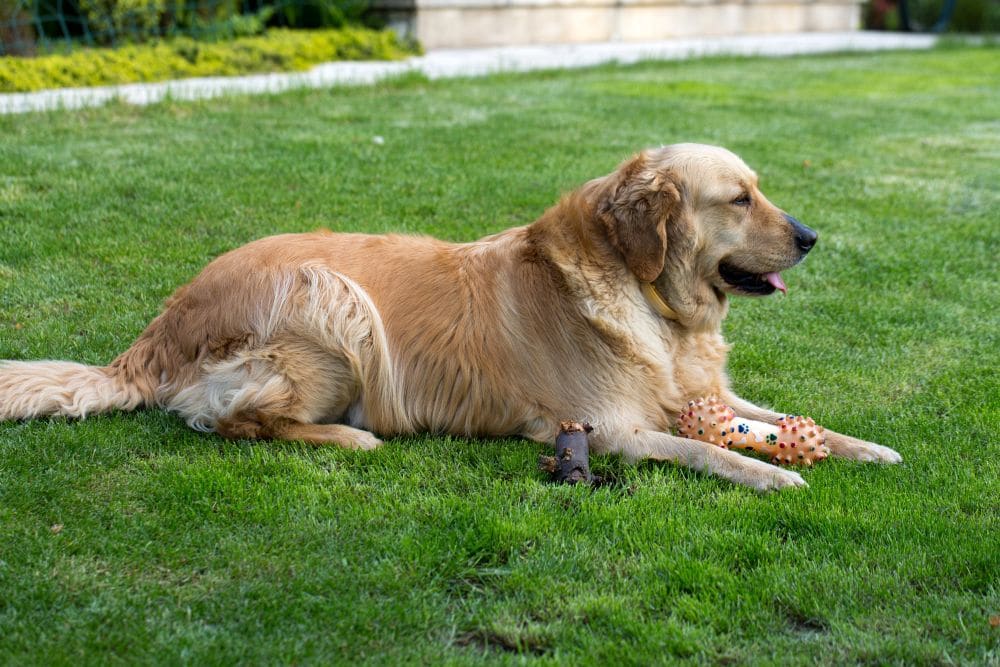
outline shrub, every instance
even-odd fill
[[[149,41],[160,36],[185,34],[197,37],[204,35],[258,34],[266,27],[323,28],[340,28],[351,22],[359,22],[368,5],[368,0],[258,0],[245,3],[241,0],[79,0],[79,10],[92,38],[99,44],[114,44]],[[257,28],[254,33],[246,29],[254,24]]]
[[[399,59],[413,53],[415,49],[404,46],[392,32],[353,27],[339,30],[303,31],[275,29],[262,36],[237,39],[229,42],[208,43],[182,38],[144,45],[131,45],[115,49],[87,49],[64,55],[51,55],[34,58],[0,57],[0,92],[22,92],[58,87],[69,87],[157,81],[198,76],[230,75],[277,71],[300,71],[322,62],[337,60],[379,59],[384,60]]]
[[[281,27],[306,28],[337,28],[352,24],[364,24],[368,0],[0,0],[0,55],[32,55],[37,51],[51,52],[80,44],[110,46],[140,43],[184,35],[199,39],[213,40],[261,34],[266,28]]]
[[[157,35],[165,5],[164,0],[79,0],[79,8],[86,21],[91,34],[100,44],[109,44],[124,35],[135,41],[145,41]]]
[[[948,28],[949,32],[976,33],[991,33],[1000,32],[1000,3],[996,0],[958,0]],[[900,22],[898,4],[895,0],[869,0],[863,8],[864,24],[867,29],[888,30],[900,30]],[[943,3],[939,0],[908,0],[909,13],[914,25],[928,27],[934,25],[941,11]]]
[[[1000,32],[1000,3],[995,0],[960,0],[957,4],[951,25],[952,30],[960,32],[982,32],[995,33]]]

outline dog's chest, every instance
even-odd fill
[[[636,393],[636,397],[657,414],[665,414],[670,421],[690,399],[719,393],[729,385],[725,370],[728,347],[718,332],[691,332],[671,323],[659,321],[652,327],[634,323],[632,328],[634,345],[649,377],[648,384]]]
[[[668,340],[672,347],[670,359],[672,378],[681,402],[670,406],[671,413],[676,413],[688,401],[695,398],[719,393],[729,385],[725,370],[728,346],[718,332],[698,332],[669,336]]]

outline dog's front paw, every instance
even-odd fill
[[[866,447],[858,453],[857,460],[868,462],[876,462],[881,463],[894,464],[902,462],[902,456],[894,450],[888,447],[872,443],[866,443]]]
[[[808,485],[801,475],[791,470],[753,459],[745,458],[744,475],[738,481],[761,492],[797,487],[807,487]]]
[[[778,468],[760,481],[755,487],[759,491],[764,491],[777,490],[794,487],[807,487],[808,485],[804,479],[797,473],[793,471]]]
[[[890,464],[902,463],[902,458],[900,454],[891,448],[842,435],[828,433],[827,445],[833,456],[864,462],[872,462]]]
[[[365,450],[371,450],[375,449],[383,444],[383,441],[371,433],[364,432],[362,431],[352,437],[347,446],[352,449]]]

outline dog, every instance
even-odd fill
[[[714,393],[743,417],[771,423],[781,416],[734,395],[726,373],[727,346],[719,330],[731,295],[764,296],[785,288],[780,272],[799,263],[817,242],[817,233],[770,203],[758,188],[758,177],[737,155],[716,146],[680,144],[643,151],[564,197],[535,222],[461,245],[423,237],[320,232],[266,237],[222,255],[167,300],[164,308],[127,351],[103,368],[59,361],[10,361],[0,364],[0,420],[56,415],[81,418],[93,413],[156,406],[178,413],[192,428],[231,438],[298,440],[367,450],[382,444],[377,436],[424,433],[470,436],[517,436],[552,444],[562,419],[592,422],[591,449],[637,459],[666,460],[761,490],[806,485],[800,474],[722,448],[670,434],[678,414],[690,399]],[[827,430],[827,444],[833,455],[863,461],[900,462],[900,455],[888,448]]]

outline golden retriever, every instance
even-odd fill
[[[175,294],[133,345],[105,368],[62,362],[5,362],[0,368],[0,419],[25,419],[47,414],[80,417],[103,411],[156,405],[180,414],[191,427],[231,438],[289,439],[367,449],[381,444],[377,437],[422,432],[477,436],[520,436],[551,444],[562,419],[585,420],[593,423],[592,449],[630,457],[668,460],[762,490],[805,485],[799,473],[708,444],[670,434],[675,418],[689,399],[716,393],[742,417],[771,422],[780,416],[733,395],[726,373],[727,346],[720,333],[729,295],[766,295],[785,287],[779,272],[797,264],[815,244],[817,234],[771,204],[759,190],[757,175],[736,156],[719,147],[684,144],[643,151],[606,176],[585,183],[532,223],[464,245],[408,236],[319,233],[284,235],[261,239],[219,257]],[[833,455],[868,461],[899,462],[900,456],[889,448],[828,431],[828,445]]]

